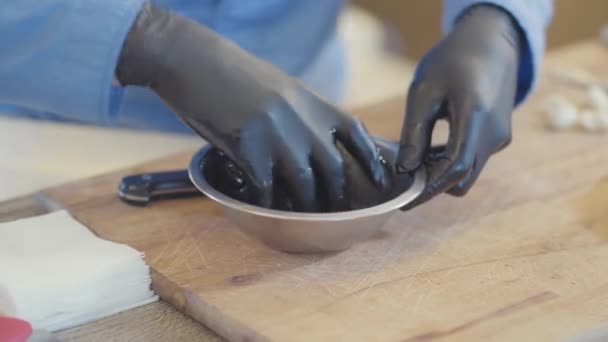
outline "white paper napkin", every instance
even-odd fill
[[[78,325],[159,300],[150,288],[151,281],[148,267],[143,260],[143,254],[128,246],[104,240],[98,237],[64,211],[58,211],[51,214],[0,224],[0,283],[9,291],[16,305],[17,316],[30,322],[35,329],[60,330]]]

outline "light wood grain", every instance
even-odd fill
[[[608,244],[608,215],[605,206],[608,201],[608,160],[607,137],[576,132],[549,133],[542,128],[538,105],[547,94],[555,91],[580,97],[580,91],[542,80],[538,92],[514,115],[514,145],[491,160],[475,188],[464,200],[443,196],[414,211],[397,215],[378,236],[343,253],[328,255],[292,255],[275,252],[239,232],[210,200],[200,198],[158,203],[146,208],[132,208],[120,202],[114,193],[120,177],[130,172],[185,167],[188,155],[48,190],[44,196],[65,208],[101,237],[129,244],[144,252],[153,270],[154,287],[163,299],[232,341],[310,341],[314,340],[383,341],[422,341],[446,338],[457,340],[552,340],[565,338],[594,327],[608,319]],[[587,67],[600,77],[608,77],[608,52],[594,42],[585,42],[556,53],[547,61],[549,66],[566,63]],[[395,138],[401,128],[403,100],[397,100],[359,113],[373,133]]]

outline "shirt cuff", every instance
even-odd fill
[[[545,49],[545,36],[548,23],[552,15],[552,2],[543,0],[524,1],[512,0],[446,0],[444,3],[445,8],[443,20],[443,24],[444,32],[450,32],[453,28],[457,20],[462,13],[472,6],[480,4],[489,4],[501,8],[510,14],[514,19],[523,33],[523,48],[521,52],[518,74],[518,86],[516,94],[516,106],[523,102],[534,87],[537,79]]]

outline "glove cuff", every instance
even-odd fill
[[[458,26],[476,20],[487,21],[491,21],[494,25],[498,25],[501,31],[503,38],[513,47],[517,54],[518,61],[524,48],[525,36],[515,19],[509,12],[496,5],[485,3],[472,6],[461,14],[461,16],[455,21]]]
[[[130,85],[150,86],[156,81],[156,75],[163,60],[163,55],[169,51],[167,44],[169,32],[167,23],[171,21],[172,16],[170,12],[156,7],[150,3],[145,3],[127,36],[120,55],[116,69],[116,77],[122,86]]]

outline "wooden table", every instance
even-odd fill
[[[163,302],[159,302],[76,328],[57,333],[60,338],[67,340],[104,340],[154,341],[175,340],[194,341],[221,340],[216,335],[201,325],[193,321]],[[603,70],[608,74],[608,52],[598,43],[591,41],[587,41],[554,51],[547,57],[546,66],[555,66],[561,63],[591,67],[596,71]],[[381,130],[394,136],[398,134],[400,123],[396,124],[388,118],[394,118],[396,113],[402,112],[404,100],[402,98],[386,102],[378,106],[360,111],[357,113],[367,124],[371,131]],[[35,195],[13,200],[0,204],[0,222],[34,215],[48,211],[45,205]],[[529,103],[538,103],[541,97],[553,91],[561,89],[561,85],[545,81],[540,83],[540,88],[535,96],[531,98]],[[483,200],[483,194],[474,194],[468,199],[473,206]],[[528,111],[527,115],[535,114]],[[517,139],[517,131],[514,138]]]

